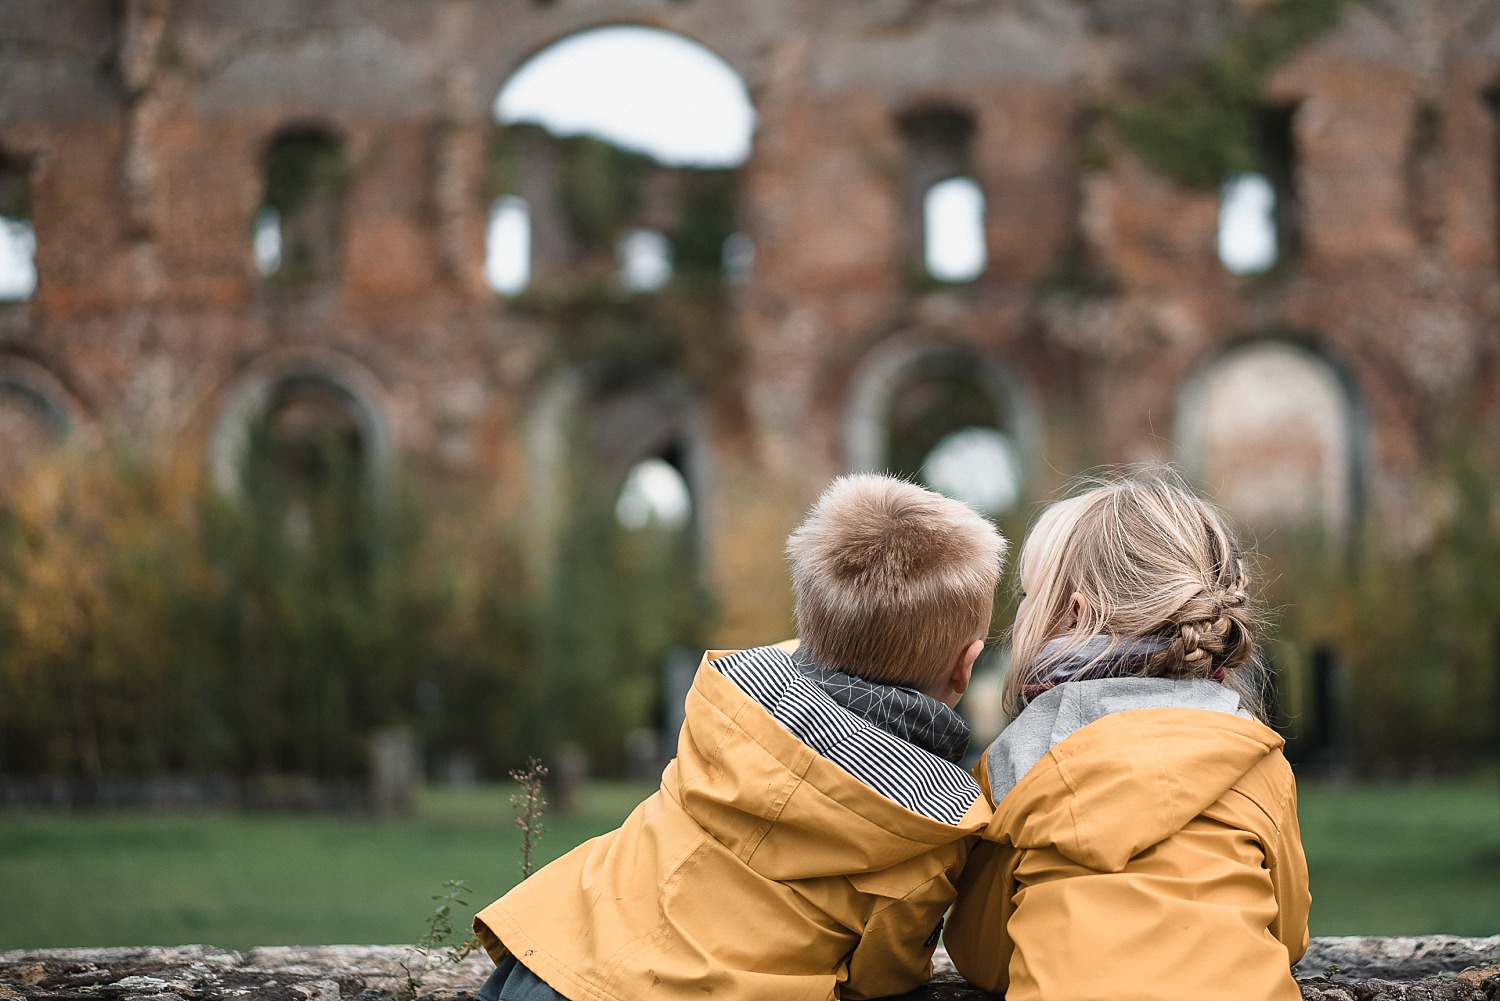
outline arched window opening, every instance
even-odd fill
[[[531,231],[530,208],[525,199],[513,194],[496,199],[491,206],[486,241],[485,278],[490,288],[503,295],[514,296],[524,291],[530,280],[531,256]]]
[[[1217,249],[1221,262],[1232,274],[1248,274],[1265,272],[1275,264],[1277,257],[1277,232],[1275,218],[1276,199],[1274,190],[1266,177],[1258,173],[1245,173],[1232,178],[1221,187]]]
[[[258,271],[265,278],[279,271],[282,261],[282,236],[280,214],[276,208],[263,207],[255,218],[252,238],[253,244],[253,253]]]
[[[1179,407],[1177,438],[1185,467],[1237,516],[1258,529],[1316,527],[1342,537],[1352,524],[1356,491],[1356,410],[1346,383],[1327,361],[1301,346],[1268,340],[1235,349],[1210,365],[1188,384]]]
[[[1406,160],[1408,212],[1413,230],[1422,246],[1430,246],[1437,238],[1443,221],[1445,168],[1442,146],[1443,118],[1441,107],[1427,98],[1416,102]]]
[[[636,464],[627,475],[615,506],[615,519],[625,529],[635,531],[653,527],[674,531],[686,526],[692,514],[691,496],[686,480],[678,469],[663,458],[653,457]]]
[[[30,172],[27,163],[0,154],[0,301],[25,301],[33,295],[37,281],[35,262],[36,236],[31,220],[30,203]]]
[[[524,254],[529,281],[535,285],[618,281],[631,291],[648,292],[666,288],[674,273],[733,280],[724,244],[734,231],[734,169],[747,158],[756,117],[744,83],[732,67],[710,50],[680,35],[645,27],[616,26],[585,31],[557,42],[525,62],[498,93],[492,110],[501,128],[495,145],[491,187],[496,198],[522,198],[529,209],[529,245]]]
[[[268,148],[265,161],[265,191],[262,205],[252,224],[252,241],[256,263],[262,274],[284,283],[308,283],[336,278],[340,268],[343,200],[348,178],[342,142],[328,132],[316,129],[291,129],[277,135]]]
[[[953,109],[934,109],[904,116],[898,123],[907,148],[903,185],[907,217],[910,222],[913,266],[929,279],[958,283],[972,281],[984,272],[988,260],[985,227],[985,195],[973,175],[970,152],[975,131],[973,115]]]
[[[977,182],[968,177],[954,177],[934,184],[925,194],[923,206],[924,238],[924,262],[928,274],[940,281],[958,283],[972,281],[983,273],[988,261],[985,228],[985,198]]]
[[[1484,95],[1485,103],[1491,117],[1491,122],[1494,138],[1491,143],[1490,149],[1492,158],[1491,179],[1491,195],[1495,207],[1493,213],[1494,236],[1496,243],[1497,252],[1500,252],[1500,85],[1486,91]]]
[[[1265,273],[1295,254],[1300,245],[1300,224],[1295,180],[1296,176],[1294,132],[1296,107],[1263,108],[1256,120],[1256,168],[1230,178],[1221,187],[1216,246],[1222,265],[1234,275]]]
[[[658,230],[643,228],[632,228],[622,233],[617,243],[616,254],[621,281],[630,291],[647,292],[659,290],[669,282],[673,273],[672,247],[666,236]]]
[[[976,360],[964,352],[942,352],[918,360],[893,384],[886,425],[886,467],[895,474],[912,477],[993,517],[1013,511],[1020,499],[1022,484],[1020,458],[1013,433],[1008,433],[993,390],[976,372]]]

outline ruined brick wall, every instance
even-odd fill
[[[752,155],[739,174],[736,217],[755,245],[755,267],[709,324],[733,378],[665,367],[665,392],[689,397],[697,476],[707,572],[719,591],[721,641],[740,644],[783,630],[788,606],[779,553],[784,532],[819,485],[851,464],[893,371],[930,349],[970,351],[1008,387],[1031,498],[1046,495],[1062,474],[1095,463],[1178,457],[1197,424],[1188,388],[1234,344],[1263,338],[1287,339],[1326,360],[1351,393],[1348,463],[1356,502],[1399,528],[1423,513],[1423,478],[1459,421],[1484,420],[1488,440],[1499,440],[1500,219],[1496,215],[1498,129],[1485,97],[1500,79],[1500,20],[1492,6],[1445,0],[1351,2],[1336,27],[1290,57],[1265,81],[1265,101],[1291,108],[1301,252],[1270,278],[1234,277],[1216,259],[1217,193],[1166,178],[1098,120],[1101,109],[1209,52],[1259,5],[1050,0],[555,0],[327,0],[246,4],[225,0],[0,0],[0,154],[25,166],[39,282],[31,301],[0,305],[0,379],[20,392],[18,441],[64,426],[77,433],[115,432],[208,457],[222,425],[290,374],[326,376],[352,396],[374,444],[435,474],[488,481],[518,518],[537,516],[548,415],[588,398],[587,365],[557,348],[567,332],[504,304],[481,277],[494,95],[521,63],[551,42],[596,25],[633,22],[679,32],[720,54],[743,76],[759,117]],[[335,267],[291,294],[256,272],[250,230],[264,197],[266,149],[290,128],[337,135],[347,164]],[[973,283],[944,287],[912,280],[911,140],[902,123],[933,109],[955,109],[972,120],[966,167],[986,193],[987,268]]]

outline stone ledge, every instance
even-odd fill
[[[44,950],[0,952],[0,1001],[344,1001],[379,1001],[407,993],[409,975],[418,981],[417,996],[435,1001],[467,999],[493,968],[486,956],[472,956],[460,963],[427,962],[408,946],[263,947],[240,953],[204,946],[172,947]],[[1315,939],[1297,971],[1304,1001],[1500,1001],[1500,936],[1481,938],[1431,936],[1395,938],[1357,937]],[[978,1001],[992,997],[962,981],[940,949],[933,982],[903,997],[907,1001]]]

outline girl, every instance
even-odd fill
[[[1169,476],[1153,473],[1106,482],[1047,509],[1023,546],[1011,665],[1002,693],[1013,722],[987,751],[975,773],[997,810],[966,868],[945,940],[956,966],[968,979],[1013,1001],[1085,999],[1301,999],[1290,968],[1306,950],[1309,891],[1297,820],[1294,780],[1281,751],[1283,740],[1262,723],[1248,572],[1243,555],[1219,513]]]

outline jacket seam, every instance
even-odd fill
[[[924,889],[941,877],[947,874],[946,866],[914,886],[899,898],[886,898],[885,903],[872,909],[859,932],[859,937],[850,953],[844,969],[849,972],[850,963],[862,944],[871,924],[878,918],[895,908],[908,902],[912,896]],[[932,961],[932,952],[927,952],[926,965],[930,968]],[[940,921],[946,918],[947,908],[939,915]],[[844,983],[848,983],[849,978],[847,971]]]
[[[750,833],[740,851],[734,853],[747,865],[783,812],[791,797],[804,779],[805,773],[811,762],[811,757],[804,753],[794,765],[784,761],[740,723],[740,719],[753,705],[758,706],[749,696],[742,693],[743,699],[731,715],[713,699],[707,699],[727,720],[725,731],[714,747],[713,758],[716,762],[722,760],[725,746],[737,734],[768,753],[789,771],[791,778],[772,802],[772,809]]]
[[[805,759],[797,769],[789,769],[790,776],[771,803],[770,816],[763,818],[760,824],[752,831],[739,855],[741,861],[748,865],[751,859],[769,834],[792,797],[803,782],[806,769],[810,763],[810,759]]]
[[[672,868],[670,873],[657,889],[657,899],[660,918],[651,931],[623,944],[607,962],[601,966],[599,976],[601,980],[612,983],[618,978],[619,972],[629,961],[651,946],[659,945],[669,937],[670,925],[661,902],[666,893],[681,881],[682,872],[689,862],[702,853],[712,836],[705,832],[703,836],[684,854]],[[611,992],[610,998],[619,998]]]

